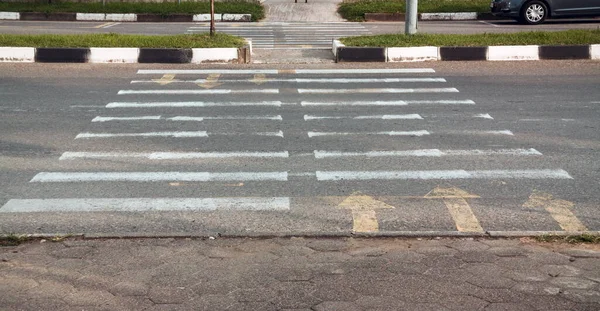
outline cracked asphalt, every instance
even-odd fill
[[[18,310],[290,310],[339,311],[368,310],[600,310],[600,246],[537,242],[530,239],[359,239],[289,238],[259,239],[126,239],[104,240],[68,239],[63,241],[37,240],[16,246],[0,248],[0,308],[7,311]]]

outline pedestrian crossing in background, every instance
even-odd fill
[[[61,197],[59,192],[49,198],[15,199],[0,208],[0,212],[85,211],[286,211],[294,208],[294,196],[305,196],[298,184],[353,184],[356,189],[374,182],[428,182],[495,180],[521,180],[568,181],[574,178],[562,167],[544,163],[544,153],[513,138],[519,134],[497,123],[492,113],[480,109],[475,101],[465,96],[430,68],[408,68],[404,69],[332,70],[140,70],[135,78],[115,94],[118,101],[107,102],[91,120],[89,128],[75,135],[71,150],[65,150],[58,160],[65,170],[38,172],[30,181],[31,185],[68,185],[87,190],[112,184],[197,183],[206,184],[205,188],[242,185],[253,190],[250,196],[209,198],[147,197],[80,197]],[[447,204],[451,213],[453,208],[473,219],[467,204]],[[266,196],[261,193],[273,193],[269,187],[285,189],[289,196]],[[478,224],[464,223],[456,216],[457,228],[483,228]],[[507,169],[502,162],[508,159],[515,166]],[[457,195],[439,195],[441,199],[457,198]],[[474,146],[476,141],[485,141],[486,145]],[[564,228],[586,228],[579,225]],[[95,167],[110,167],[102,171]],[[390,87],[378,88],[382,83]]]
[[[216,26],[216,31],[242,37],[252,41],[253,48],[258,49],[331,49],[332,40],[342,37],[365,35],[371,34],[370,31],[359,23],[339,22],[322,23],[264,22],[259,23],[218,23]],[[205,33],[209,31],[210,27],[210,23],[198,23],[186,30],[187,34],[201,33]]]

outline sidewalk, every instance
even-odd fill
[[[550,243],[538,243],[528,239],[497,240],[489,239],[307,239],[218,239],[211,240],[169,239],[35,241],[12,247],[0,247],[0,310],[11,310],[292,310],[339,311],[370,310],[600,310],[600,246]]]
[[[346,21],[337,12],[338,4],[342,2],[342,0],[305,0],[297,0],[297,3],[292,0],[266,0],[262,3],[265,8],[265,22],[322,22],[342,22]]]

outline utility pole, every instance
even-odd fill
[[[417,33],[417,29],[418,11],[417,9],[418,5],[418,0],[406,0],[406,7],[405,30],[405,34],[408,35],[412,35]]]
[[[210,29],[210,36],[214,36],[215,30],[215,24],[214,7],[214,1],[216,0],[211,0],[210,3],[210,12],[211,16]]]

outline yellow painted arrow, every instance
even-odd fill
[[[162,78],[158,79],[152,79],[152,81],[157,83],[161,85],[166,85],[170,83],[177,81],[175,79],[174,81],[175,75],[171,74],[164,74]]]
[[[442,199],[455,222],[458,231],[463,232],[484,232],[478,220],[474,214],[470,206],[466,200],[468,198],[479,198],[479,196],[471,194],[461,189],[455,187],[443,188],[438,186],[426,195],[424,198],[431,199]]]
[[[550,214],[564,231],[575,232],[588,231],[588,228],[582,223],[579,220],[571,211],[575,204],[569,201],[554,198],[551,194],[542,192],[534,191],[530,196],[527,202],[522,206],[525,208],[543,208],[550,213]]]
[[[220,74],[209,74],[204,83],[198,83],[197,85],[203,88],[208,89],[222,85],[224,83],[218,83],[218,79],[220,78]]]
[[[353,232],[379,232],[379,226],[375,209],[393,209],[394,207],[383,202],[376,200],[369,196],[361,194],[360,192],[355,192],[339,204],[338,208],[351,210],[353,218]]]
[[[264,84],[265,83],[269,81],[269,79],[267,79],[265,74],[255,74],[253,78],[249,81],[258,85]]]

